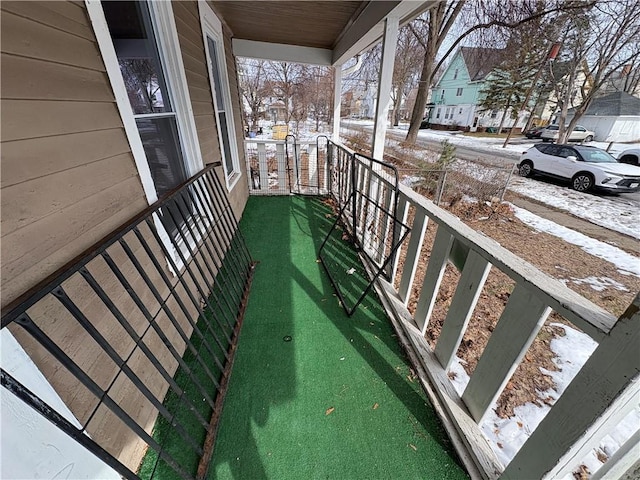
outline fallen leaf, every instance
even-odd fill
[[[355,268],[351,268],[346,271],[346,273],[349,275],[353,275],[355,273],[356,269]]]
[[[412,383],[414,382],[413,379],[410,375],[407,375],[406,378]]]
[[[374,402],[373,408],[374,410],[378,408],[379,406],[380,405],[376,402],[375,404]]]
[[[523,428],[523,423],[519,421],[518,420],[517,424],[519,428]]]
[[[502,449],[503,447],[502,443],[498,442],[497,445],[498,447]]]
[[[333,407],[331,407],[326,410],[325,415],[329,415],[336,409]]]
[[[409,446],[411,448],[415,451],[417,451],[417,447],[414,445],[410,443]]]

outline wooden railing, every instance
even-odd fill
[[[398,221],[410,227],[408,241],[393,262],[388,276],[377,278],[376,289],[423,383],[472,478],[530,479],[570,477],[583,458],[638,405],[640,361],[640,293],[619,319],[541,271],[404,185],[400,185],[398,195],[379,195],[380,209],[388,210],[397,201]],[[540,423],[533,428],[527,440],[507,465],[501,463],[482,431],[483,422],[514,373],[551,312],[555,312],[566,321],[591,337],[598,346]],[[514,287],[462,394],[458,394],[448,374],[491,269],[505,273]],[[366,159],[339,145],[328,142],[329,181],[328,190],[347,215],[356,210],[345,205],[353,188],[374,192],[385,173]],[[459,270],[459,279],[439,333],[431,346],[426,338],[447,264]],[[640,447],[640,425],[636,431],[591,478],[617,478],[632,467]],[[375,237],[381,251],[403,232],[388,229]],[[430,248],[423,250],[428,224],[435,230]],[[358,224],[346,218],[345,226]],[[416,273],[419,268],[423,273],[418,280]],[[368,265],[372,273],[376,266]]]
[[[280,195],[292,193],[313,194],[327,194],[328,172],[326,160],[326,152],[327,138],[322,136],[311,140],[298,140],[293,135],[289,135],[285,140],[278,140],[251,138],[244,140],[250,195]]]

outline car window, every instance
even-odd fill
[[[565,158],[572,156],[578,157],[577,153],[573,148],[564,146],[562,147],[556,147],[559,149],[558,156]]]
[[[556,156],[560,156],[560,147],[559,147],[555,145],[548,145],[547,148],[544,153],[548,155]]]
[[[546,126],[547,130],[559,130],[559,127],[555,125],[552,125],[547,127]]]
[[[587,130],[584,127],[580,126],[576,126],[574,130],[577,131],[583,132]]]
[[[535,145],[535,148],[539,151],[543,153],[546,153],[550,145],[542,144],[538,144],[540,145]]]
[[[619,163],[615,158],[605,151],[600,149],[594,148],[590,148],[582,147],[577,149],[586,162],[599,163]]]

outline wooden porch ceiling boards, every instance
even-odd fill
[[[349,26],[368,2],[358,1],[215,1],[210,2],[232,31],[234,38],[272,43],[310,47],[332,49],[345,29]]]

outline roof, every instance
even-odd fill
[[[584,115],[601,116],[640,116],[640,99],[625,92],[615,92],[610,94],[595,98],[586,111]],[[572,114],[575,110],[575,108],[570,108],[567,113]]]
[[[467,68],[471,81],[483,80],[503,59],[505,49],[473,47],[461,47],[460,51]]]

